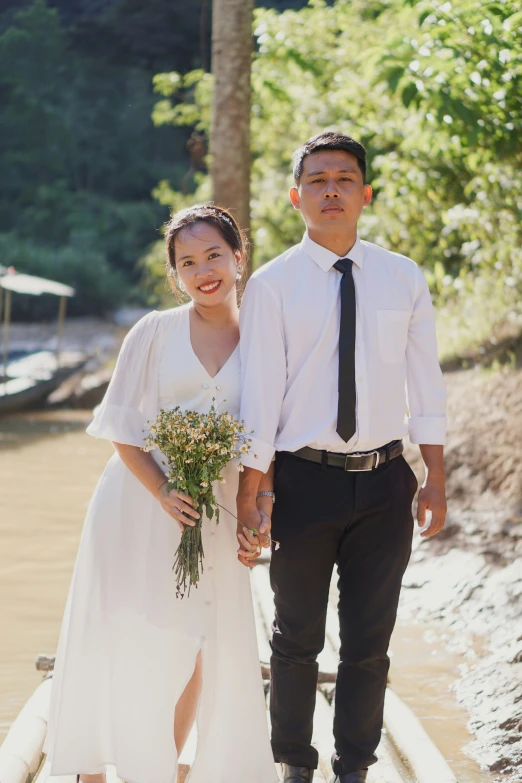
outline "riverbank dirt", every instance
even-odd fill
[[[430,622],[440,629],[440,642],[462,654],[461,675],[454,687],[456,697],[469,711],[469,727],[474,736],[466,750],[482,767],[496,773],[496,780],[512,783],[522,780],[522,440],[522,370],[504,369],[495,372],[477,368],[447,374],[449,431],[447,457],[449,514],[444,531],[433,539],[423,540],[416,536],[411,562],[406,574],[400,612],[401,619]],[[416,449],[408,449],[408,458],[419,476],[422,472]]]

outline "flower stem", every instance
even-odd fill
[[[268,534],[263,534],[258,530],[254,528],[250,528],[244,524],[229,510],[220,504],[216,504],[222,509],[232,516],[244,529],[252,534],[252,535],[267,538],[269,544],[274,544],[276,552],[280,546],[280,542],[274,539]]]

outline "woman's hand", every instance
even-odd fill
[[[184,493],[174,489],[168,491],[168,482],[164,482],[158,489],[157,494],[157,498],[165,512],[169,514],[178,524],[183,533],[185,525],[191,526],[195,526],[196,520],[200,518],[200,514],[193,508],[194,502],[192,498]]]
[[[239,544],[238,554],[238,558],[241,563],[247,567],[253,567],[262,550],[258,536],[238,521],[237,528],[237,540]]]

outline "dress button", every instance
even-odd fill
[[[209,600],[208,599],[205,603],[205,606],[210,607],[212,602]]]
[[[206,390],[210,389],[209,388],[209,384],[202,384],[202,388]]]
[[[220,391],[221,389],[221,387],[219,386],[217,386],[215,387],[217,391]]]

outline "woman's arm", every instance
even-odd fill
[[[199,518],[200,514],[194,510],[192,497],[176,490],[167,491],[168,480],[163,472],[150,453],[146,452],[135,446],[112,442],[115,448],[126,467],[130,470],[143,485],[159,502],[166,513],[178,522],[179,527],[183,531],[184,525],[195,526],[195,519]]]

